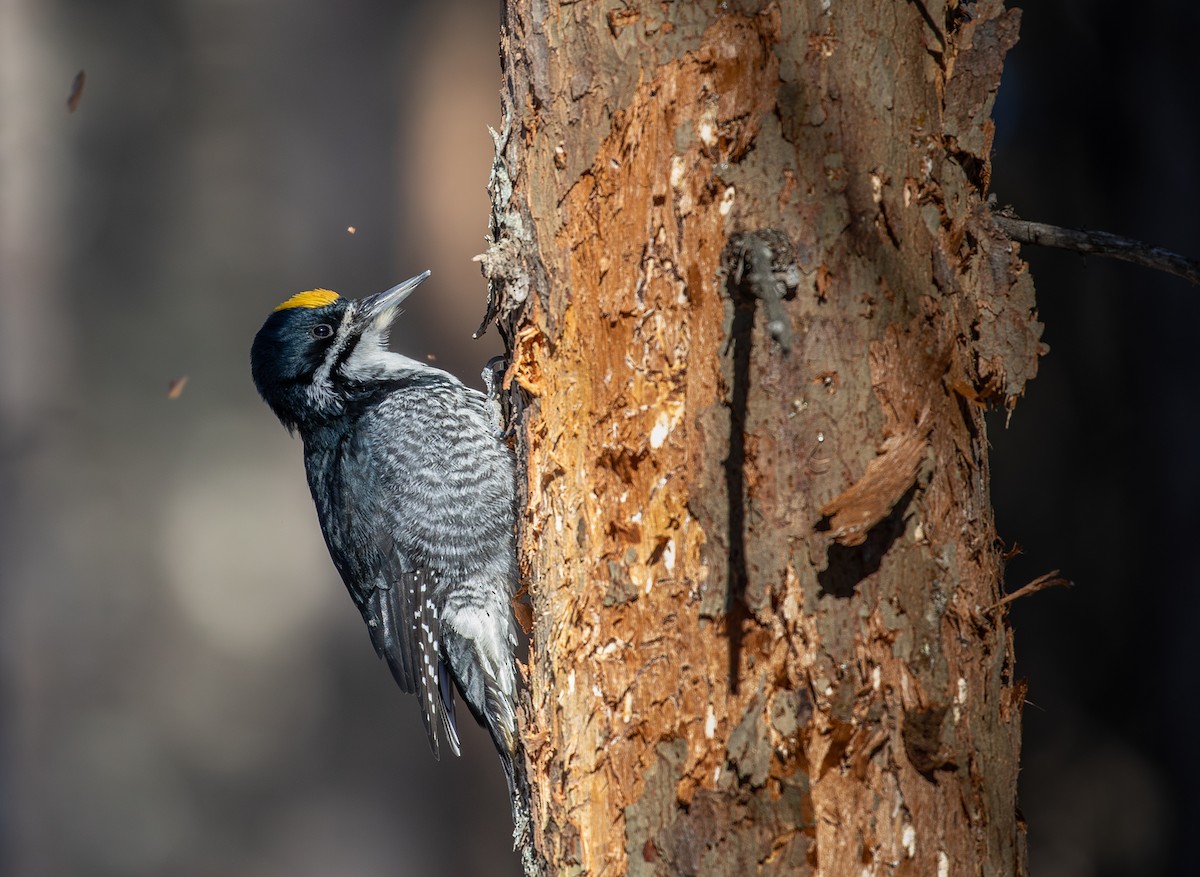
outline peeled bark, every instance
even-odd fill
[[[1036,370],[1040,332],[1027,268],[985,209],[992,100],[1020,19],[997,2],[879,2],[565,3],[508,0],[502,42],[506,112],[493,175],[493,242],[483,264],[512,360],[506,379],[525,477],[520,542],[534,615],[524,735],[534,783],[534,840],[551,874],[703,874],[1024,873],[1023,836],[1015,806],[1023,686],[1014,679],[1011,635],[1001,598],[1002,558],[990,509],[984,407],[1014,402]]]

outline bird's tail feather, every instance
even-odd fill
[[[525,762],[525,753],[516,736],[494,726],[493,722],[488,722],[487,726],[499,753],[507,785],[513,821],[513,847],[519,854],[526,877],[537,877],[542,874],[541,864],[533,844],[531,802],[531,794]]]

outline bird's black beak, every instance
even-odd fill
[[[422,273],[409,279],[386,291],[362,299],[358,302],[357,317],[364,327],[369,326],[377,330],[387,330],[396,315],[400,305],[420,284],[430,276],[431,272],[427,270]]]

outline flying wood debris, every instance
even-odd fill
[[[69,112],[73,113],[77,108],[81,99],[86,77],[84,70],[81,69],[74,78],[70,88],[66,103]]]

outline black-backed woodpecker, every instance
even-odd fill
[[[487,397],[446,372],[388,350],[388,332],[402,302],[429,275],[427,271],[383,293],[352,301],[322,289],[299,293],[275,308],[257,334],[251,350],[252,376],[259,392],[287,429],[302,438],[308,482],[329,553],[368,627],[376,653],[385,660],[400,688],[419,697],[426,733],[436,758],[444,745],[458,755],[460,748],[455,717],[454,686],[492,738],[501,756],[513,804],[518,844],[527,828],[527,794],[516,726],[515,628],[510,600],[517,580],[514,545],[514,466]]]

